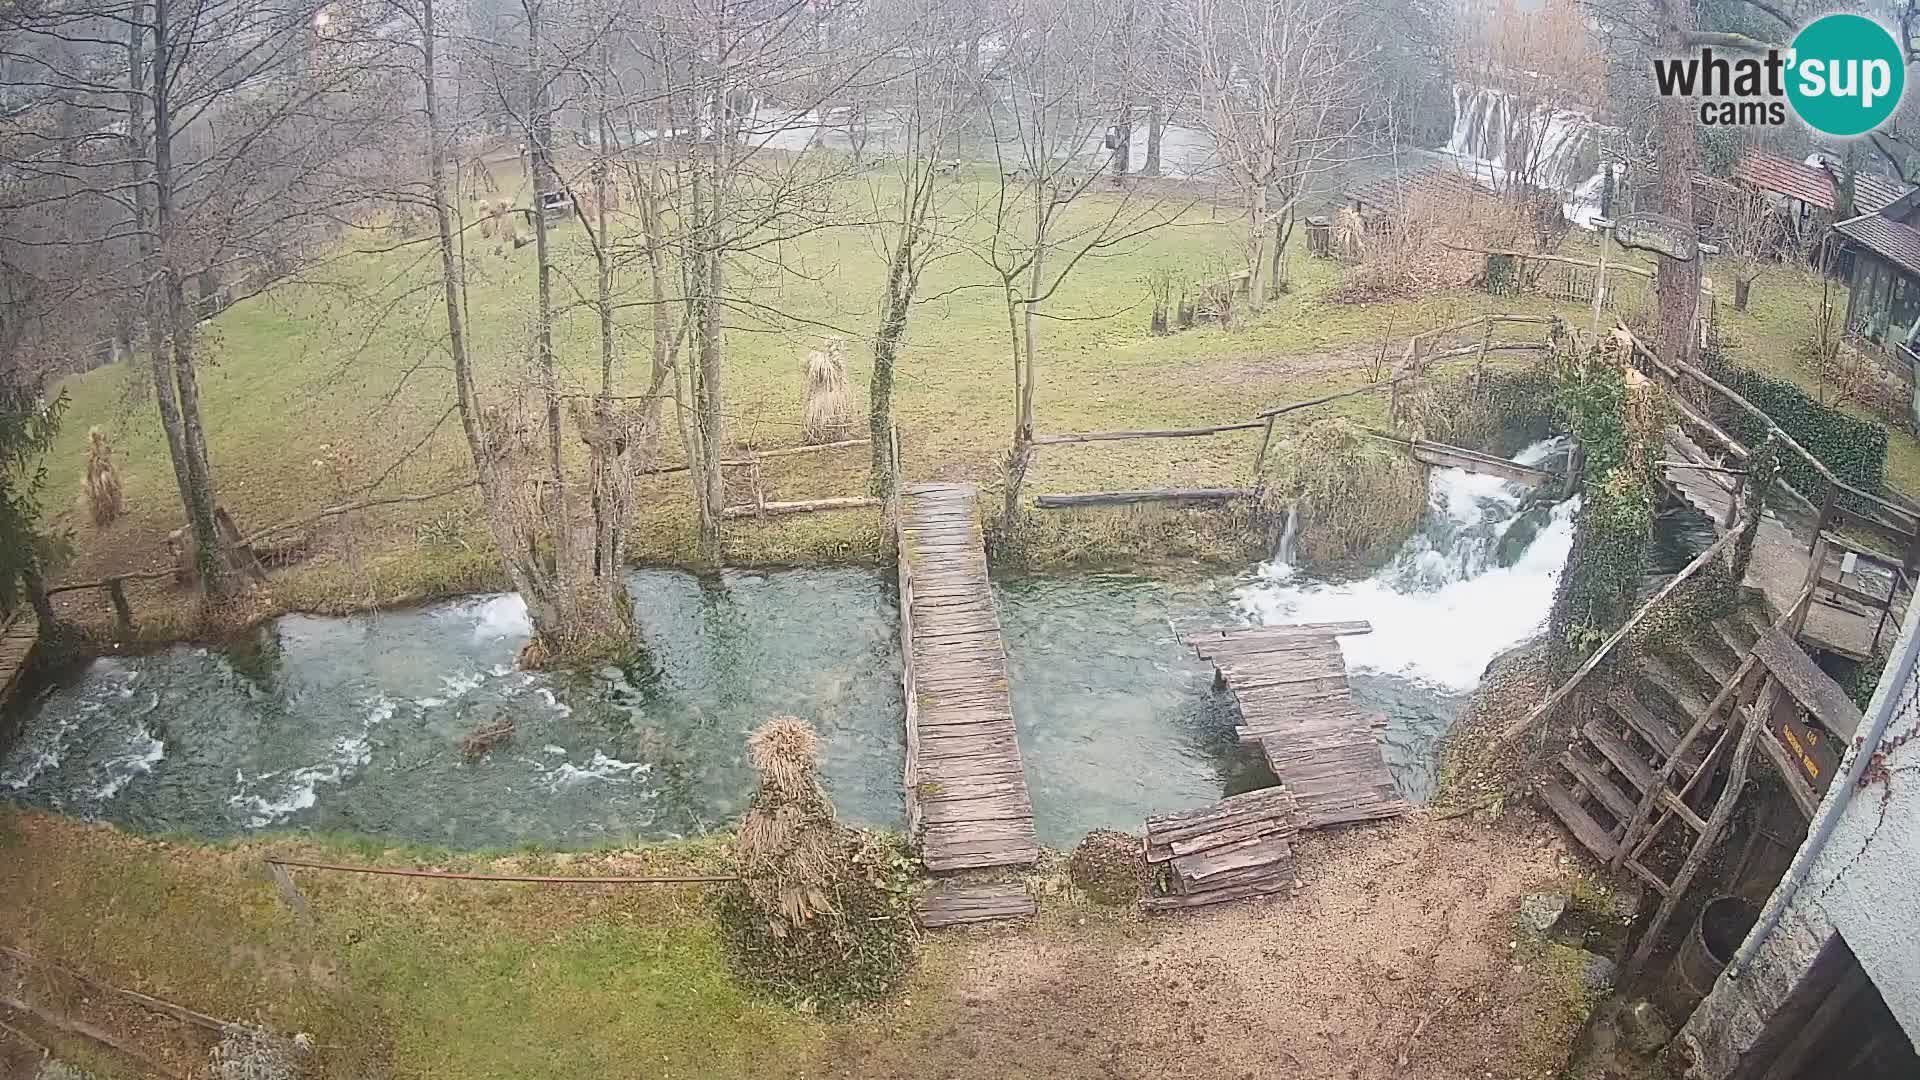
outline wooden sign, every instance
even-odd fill
[[[1769,727],[1772,733],[1786,749],[1789,760],[1796,765],[1816,793],[1824,793],[1837,769],[1840,754],[1834,740],[1806,722],[1800,710],[1787,707],[1775,709]]]

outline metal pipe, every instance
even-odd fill
[[[1756,952],[1780,923],[1839,824],[1858,789],[1859,782],[1901,702],[1904,688],[1912,680],[1920,653],[1920,604],[1914,604],[1903,624],[1900,655],[1889,669],[1893,678],[1883,678],[1869,706],[1866,733],[1852,746],[1848,766],[1820,810],[1806,842],[1802,845],[1780,886],[1775,889],[1765,912],[1725,970],[1727,978],[1736,980],[1751,962]]]

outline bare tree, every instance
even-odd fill
[[[1174,15],[1179,69],[1186,82],[1186,98],[1194,102],[1195,123],[1207,132],[1243,201],[1251,304],[1257,309],[1265,301],[1269,276],[1268,229],[1286,224],[1314,179],[1366,153],[1364,140],[1384,102],[1371,77],[1372,31],[1380,22],[1378,8],[1355,0],[1185,0]],[[1279,241],[1272,252],[1277,266]]]
[[[1063,0],[1037,0],[1011,10],[1000,34],[1007,47],[986,78],[1000,88],[987,116],[1001,179],[986,212],[992,228],[981,254],[1005,303],[1014,390],[1013,438],[1006,465],[1003,528],[1016,530],[1021,520],[1021,490],[1032,459],[1041,319],[1047,303],[1087,256],[1107,252],[1179,219],[1185,208],[1125,192],[1086,198],[1112,158],[1101,150],[1103,132],[1124,89],[1116,84],[1111,11],[1103,5]]]

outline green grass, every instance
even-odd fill
[[[385,476],[380,493],[421,492],[469,473],[452,406],[432,248],[417,244],[379,254],[347,254],[266,295],[239,303],[206,326],[201,394],[219,496],[245,529],[297,518]],[[1229,215],[1196,207],[1174,225],[1084,261],[1051,301],[1041,327],[1036,414],[1041,433],[1203,424],[1242,419],[1264,407],[1355,385],[1382,341],[1393,360],[1410,334],[1492,311],[1557,312],[1584,323],[1582,306],[1464,291],[1356,306],[1327,298],[1342,269],[1295,252],[1291,291],[1229,331],[1210,326],[1156,339],[1148,331],[1147,271],[1172,266],[1183,279],[1205,278],[1241,256]],[[986,267],[969,247],[987,236],[976,218],[957,227],[961,240],[929,268],[906,338],[895,399],[908,480],[976,480],[993,509],[1012,408],[1006,317]],[[796,444],[804,390],[801,359],[830,332],[850,335],[851,376],[861,401],[870,361],[859,341],[872,330],[885,265],[871,235],[854,228],[816,232],[777,251],[785,273],[755,262],[736,267],[734,281],[753,300],[806,322],[735,319],[727,338],[727,401],[733,441],[749,448]],[[78,541],[67,581],[167,565],[164,536],[181,522],[169,460],[138,370],[111,366],[65,381],[72,408],[49,462],[51,501]],[[463,494],[434,503],[381,508],[319,526],[316,558],[279,576],[260,610],[346,610],[503,586],[474,497]],[[1258,431],[1212,438],[1045,447],[1028,475],[1029,492],[1248,483]],[[472,236],[469,315],[476,362],[490,400],[500,401],[528,354],[534,255]],[[731,523],[725,557],[738,565],[876,561],[887,549],[878,513],[853,511]],[[1802,380],[1792,357],[1819,287],[1783,274],[1761,280],[1753,312],[1724,316],[1743,361]],[[559,227],[557,352],[571,386],[590,389],[597,360],[597,322],[569,290],[592,279],[579,225]],[[630,549],[638,562],[691,563],[696,519],[684,474],[645,483]],[[764,478],[771,500],[864,493],[868,452],[860,448],[768,464]],[[128,516],[97,531],[77,507],[88,428],[106,428],[116,446]],[[642,274],[623,275],[622,370],[630,388],[643,377],[651,331]],[[1031,556],[1037,561],[1078,561],[1102,543],[1100,530],[1046,526]],[[178,635],[190,620],[166,613],[174,598],[159,586],[135,591],[136,615],[147,637]],[[1888,473],[1897,485],[1920,492],[1920,443],[1896,432]],[[1357,398],[1335,411],[1377,421],[1383,403]],[[1182,555],[1230,550],[1203,537],[1170,550]],[[668,423],[661,457],[682,460],[675,425]],[[956,202],[985,197],[988,185],[959,181]],[[863,182],[841,192],[849,208],[874,197]],[[1101,193],[1075,213],[1094,214],[1115,196]]]

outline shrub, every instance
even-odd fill
[[[1760,408],[1783,430],[1847,484],[1868,492],[1879,492],[1884,485],[1888,439],[1887,427],[1877,422],[1858,419],[1819,402],[1791,382],[1758,373],[1734,363],[1714,347],[1702,356],[1702,367],[1716,379]],[[1717,420],[1748,448],[1758,447],[1766,438],[1768,426],[1746,411],[1721,402]],[[1797,490],[1817,502],[1825,497],[1827,486],[1824,478],[1796,453],[1782,454],[1782,474]]]
[[[1147,891],[1149,877],[1139,837],[1113,830],[1097,829],[1089,833],[1074,850],[1068,860],[1069,879],[1092,900],[1103,905],[1122,906],[1136,903]]]
[[[810,725],[795,717],[775,717],[748,739],[749,760],[757,775],[756,788],[739,832],[738,881],[716,893],[722,936],[738,978],[754,990],[795,1006],[827,1009],[881,997],[897,985],[914,961],[911,910],[912,859],[899,838],[851,830],[838,823],[817,775],[816,735]]]
[[[848,380],[844,340],[836,338],[828,342],[825,349],[810,353],[805,363],[806,387],[802,431],[803,441],[808,444],[820,444],[850,438],[858,419]]]
[[[1328,417],[1307,422],[1296,437],[1294,475],[1285,495],[1297,500],[1296,537],[1298,555],[1305,565],[1338,572],[1360,572],[1382,563],[1396,551],[1417,526],[1426,505],[1425,468],[1398,447],[1366,437],[1359,429],[1339,418]]]
[[[112,459],[110,447],[105,436],[98,427],[90,428],[84,488],[92,519],[96,526],[105,526],[112,523],[123,511],[122,486]]]

